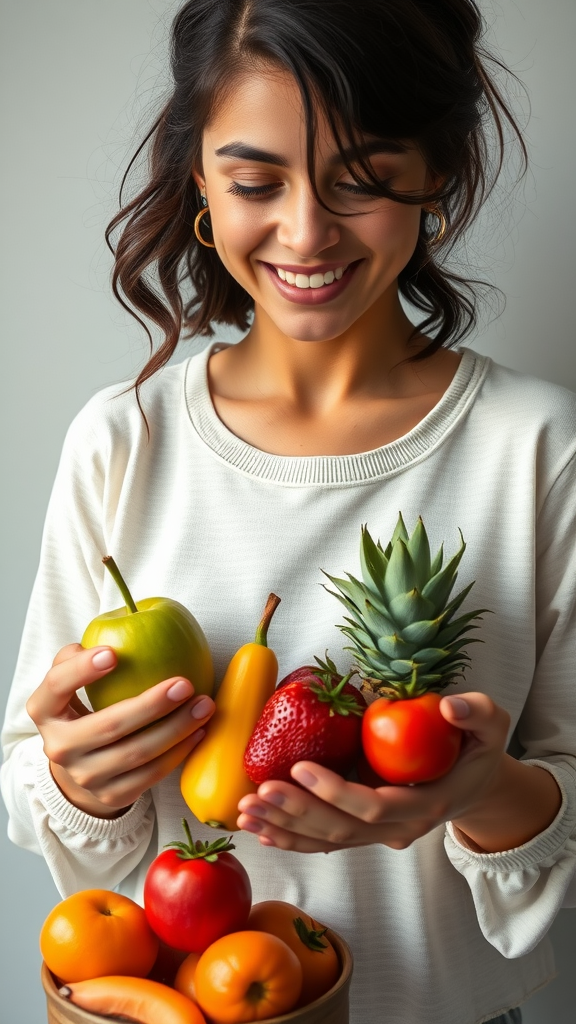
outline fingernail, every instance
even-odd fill
[[[93,666],[100,671],[112,667],[115,663],[115,658],[114,653],[110,650],[102,650],[93,655],[92,660]]]
[[[448,696],[443,699],[448,700],[455,717],[459,719],[463,719],[469,716],[470,712],[470,707],[467,701],[460,697],[454,696]]]
[[[213,707],[213,703],[211,699],[207,697],[203,697],[191,707],[191,716],[197,719],[201,719],[206,717],[211,714]]]
[[[318,782],[318,778],[306,769],[297,767],[291,772],[293,778],[294,778],[303,785],[307,787],[312,788],[316,786]]]
[[[190,696],[193,692],[193,688],[188,680],[180,679],[172,685],[166,694],[167,698],[175,702],[181,701]]]

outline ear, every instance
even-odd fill
[[[425,186],[426,191],[435,191],[444,185],[446,178],[434,172],[429,168],[427,168]]]
[[[198,188],[201,192],[205,192],[205,183],[203,175],[201,169],[192,168],[192,176]]]

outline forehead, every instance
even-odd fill
[[[281,112],[281,123],[287,122],[291,128],[305,129],[305,116],[299,87],[293,76],[286,69],[265,67],[241,70],[229,82],[225,83],[216,100],[205,130],[208,134],[219,135],[231,130],[249,129],[258,133],[269,133],[279,128],[278,116]],[[322,112],[316,107],[317,116],[322,117]]]
[[[228,149],[240,140],[257,150],[289,155],[290,160],[306,156],[307,128],[304,104],[298,83],[291,73],[281,68],[265,66],[258,69],[244,70],[237,74],[219,95],[204,133],[204,148],[215,152],[224,148]],[[314,112],[315,145],[317,157],[334,159],[339,153],[338,145],[321,103],[313,100]],[[397,140],[383,146],[380,138],[359,132],[355,140],[361,147],[367,157],[376,152],[403,153],[415,148],[409,140]],[[342,141],[346,147],[349,141],[344,135]],[[277,163],[285,163],[287,159],[281,159]]]

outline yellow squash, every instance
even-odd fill
[[[207,727],[206,735],[188,757],[183,767],[180,781],[182,794],[189,808],[201,822],[226,831],[237,831],[238,801],[245,795],[258,789],[245,772],[243,762],[245,750],[265,704],[275,690],[278,668],[276,656],[267,645],[267,630],[273,614],[280,600],[276,595],[270,594],[254,641],[241,647],[231,659],[215,699],[216,709]]]

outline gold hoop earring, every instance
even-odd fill
[[[438,218],[439,224],[437,232],[433,237],[428,240],[428,244],[431,246],[436,245],[443,239],[447,229],[447,220],[442,210],[439,205],[435,205],[426,210],[426,212],[431,214]]]
[[[194,224],[194,232],[197,239],[202,245],[206,247],[215,248],[215,244],[204,239],[202,237],[200,233],[200,222],[203,216],[209,212],[209,207],[207,206],[200,210],[195,219]]]

